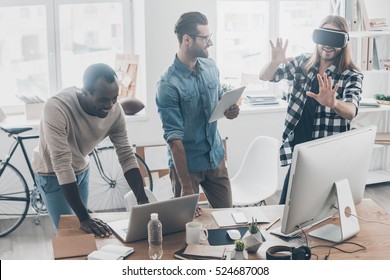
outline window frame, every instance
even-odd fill
[[[46,7],[47,37],[47,48],[48,70],[48,77],[49,97],[55,95],[58,91],[62,89],[61,55],[60,32],[60,26],[59,9],[60,5],[69,4],[107,3],[121,3],[123,7],[122,11],[123,15],[123,48],[122,52],[126,53],[134,51],[134,35],[133,28],[134,24],[132,20],[133,18],[132,14],[133,10],[132,5],[132,0],[0,0],[0,8],[5,7],[34,6],[40,5]],[[3,106],[2,108],[6,114],[21,114],[25,111],[22,105],[12,105],[10,106]]]
[[[280,27],[280,10],[281,2],[290,2],[303,1],[308,2],[312,0],[244,0],[250,2],[268,2],[269,12],[268,22],[269,32],[269,39],[277,38],[279,33]],[[268,82],[268,89],[245,90],[247,94],[264,95],[273,95],[277,97],[282,97],[283,91],[287,90],[288,86],[288,82],[282,83],[274,83]],[[331,13],[332,4],[330,0],[323,0],[328,2],[329,13]],[[240,0],[216,0],[219,2],[236,2]],[[222,57],[222,54],[218,52],[218,44],[217,46],[216,56],[218,63],[218,58]],[[271,51],[269,47],[268,49],[267,53],[268,61],[271,59]],[[259,65],[259,72],[260,72],[262,65]]]

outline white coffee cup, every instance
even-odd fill
[[[208,233],[207,229],[203,228],[201,223],[197,222],[188,222],[186,225],[186,243],[189,244],[200,244],[202,240],[203,241],[208,239]]]

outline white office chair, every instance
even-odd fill
[[[124,198],[126,210],[129,211],[130,211],[133,206],[138,205],[136,198],[133,192],[134,191],[129,191],[129,192],[125,194]],[[145,188],[145,192],[148,198],[149,202],[153,202],[157,201],[157,198],[155,196],[149,189]]]
[[[252,142],[247,150],[242,163],[236,175],[231,178],[231,182],[233,207],[242,206],[261,205],[265,200],[276,192],[278,184],[278,170],[279,144],[277,139],[266,136],[257,136]]]

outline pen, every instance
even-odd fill
[[[280,217],[278,217],[278,218],[268,225],[265,230],[268,230],[269,229],[280,220]]]

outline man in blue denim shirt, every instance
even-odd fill
[[[156,102],[164,130],[164,138],[170,146],[169,157],[170,176],[175,197],[198,193],[200,184],[208,200],[212,207],[217,208],[232,207],[230,182],[224,159],[224,148],[219,134],[217,130],[217,122],[207,123],[210,117],[223,93],[219,80],[219,71],[214,61],[208,58],[208,47],[212,46],[211,35],[209,31],[207,18],[199,12],[189,12],[182,15],[176,24],[175,31],[179,41],[179,50],[172,65],[162,76],[157,88]],[[239,113],[239,108],[236,104],[225,112],[226,119],[235,119]],[[201,214],[198,208],[196,215]]]

